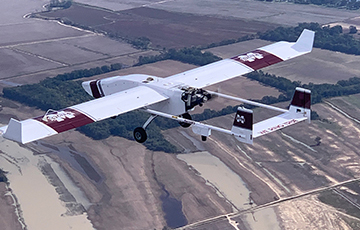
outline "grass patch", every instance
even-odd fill
[[[342,215],[341,214],[341,218],[354,230],[360,230],[360,221],[359,221],[355,219],[349,218],[348,216]]]
[[[360,95],[358,94],[354,95],[352,95],[345,97],[343,97],[343,101],[344,100],[354,106],[358,108],[359,110],[360,108]]]
[[[345,213],[360,219],[360,210],[340,195],[336,192],[333,190],[327,190],[322,192],[321,192],[318,197],[320,201],[337,209]]]
[[[318,121],[315,121],[319,128],[321,128],[325,130],[325,133],[327,129],[328,130],[334,133],[338,136],[340,136],[342,135],[341,130],[341,126],[340,126],[336,123],[328,121],[330,120],[324,119],[322,119]]]

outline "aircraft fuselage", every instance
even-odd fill
[[[182,83],[172,82],[164,78],[141,74],[131,74],[133,75],[118,76],[97,80],[83,82],[82,86],[88,94],[96,98],[107,96],[118,92],[140,86],[145,86],[154,89],[159,93],[169,98],[170,99],[148,106],[147,108],[170,114],[179,115],[183,114],[192,109],[197,105],[201,105],[211,98],[211,95],[204,90],[191,88]]]

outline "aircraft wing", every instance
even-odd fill
[[[0,133],[2,133],[4,137],[24,144],[36,140],[50,136],[75,128],[121,114],[140,108],[168,99],[168,97],[161,95],[156,91],[145,86],[140,86],[107,96],[69,107],[59,111],[49,110],[45,115],[21,121],[11,119],[8,125],[0,128]]]
[[[213,63],[178,74],[169,77],[166,79],[175,82],[182,83],[185,85],[197,88],[201,88],[227,80],[253,71],[302,55],[311,52],[313,46],[314,36],[314,32],[309,30],[305,29],[296,42],[287,42],[283,41],[259,48],[253,51],[244,54],[238,55],[232,58],[223,60]]]

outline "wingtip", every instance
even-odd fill
[[[291,47],[294,49],[298,51],[298,52],[307,53],[312,51],[314,41],[315,33],[314,31],[306,29],[304,29],[294,45]]]
[[[3,136],[6,131],[8,126],[6,125],[7,126],[0,127],[0,136]]]
[[[7,139],[13,140],[17,142],[23,143],[22,138],[22,123],[19,121],[15,119],[11,118],[9,123],[6,129],[3,133],[3,137]]]

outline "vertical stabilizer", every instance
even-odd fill
[[[252,144],[253,142],[253,111],[245,108],[238,107],[238,108],[231,131],[237,140],[238,140],[245,143]]]
[[[296,89],[290,105],[289,112],[294,113],[303,113],[306,118],[307,116],[308,122],[310,122],[311,116],[311,91],[309,90],[298,87]]]
[[[3,136],[8,139],[13,140],[18,142],[23,143],[22,140],[22,124],[21,122],[16,120],[12,118],[11,119],[7,127],[6,131]]]

